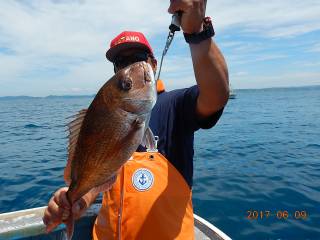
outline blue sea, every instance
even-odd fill
[[[193,196],[195,212],[212,223],[234,239],[320,239],[320,86],[314,87],[250,90],[238,90],[236,99],[230,100],[219,123],[211,130],[200,130],[195,134],[194,179]],[[88,106],[93,97],[58,97],[36,98],[19,97],[21,98],[0,98],[0,213],[45,205],[55,190],[64,185],[62,175],[66,160],[67,135],[66,130],[67,117]]]

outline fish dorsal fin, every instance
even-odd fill
[[[151,129],[148,127],[145,132],[141,145],[145,146],[146,147],[148,152],[157,152],[157,146],[158,136],[154,136],[154,135]]]
[[[68,136],[69,141],[68,148],[68,159],[67,164],[64,171],[64,176],[65,182],[69,185],[71,182],[71,163],[74,157],[75,150],[78,138],[83,121],[87,111],[87,109],[80,110],[77,114],[72,116],[72,118],[74,118],[71,122],[67,124],[68,128],[69,135]]]

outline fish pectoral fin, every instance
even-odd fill
[[[137,117],[133,122],[134,126],[135,126],[139,128],[140,128],[145,126],[145,119],[140,117]]]
[[[95,194],[102,192],[106,192],[107,191],[112,187],[115,182],[117,178],[117,173],[114,174],[109,178],[108,179],[105,183],[99,186],[92,189],[92,192]]]
[[[151,127],[148,127],[145,132],[144,137],[143,137],[141,145],[145,146],[148,149],[146,150],[155,151],[157,148],[157,140],[152,131],[150,128]]]
[[[69,137],[68,154],[68,161],[66,167],[64,171],[64,176],[65,182],[69,185],[71,181],[71,164],[72,160],[74,157],[75,150],[78,138],[83,121],[86,115],[87,109],[83,109],[73,116],[74,118],[71,122],[67,124],[69,133],[68,139]]]

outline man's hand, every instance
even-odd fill
[[[66,194],[68,188],[64,187],[56,191],[53,196],[50,200],[46,209],[43,217],[43,221],[46,226],[46,232],[50,232],[60,224],[65,221],[69,218],[70,214],[73,214],[74,219],[80,218],[91,204],[95,198],[91,199],[94,197],[91,193],[87,194],[81,198],[72,205],[72,210]]]
[[[171,0],[170,6],[168,10],[169,13],[173,14],[178,11],[182,11],[181,23],[181,27],[184,33],[197,33],[202,31],[203,29],[203,19],[205,16],[205,11],[206,5],[205,7],[206,0]]]

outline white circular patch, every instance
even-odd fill
[[[140,168],[135,171],[132,177],[132,183],[135,189],[139,191],[145,191],[149,190],[152,186],[153,185],[154,177],[153,173],[148,169],[144,168]]]

